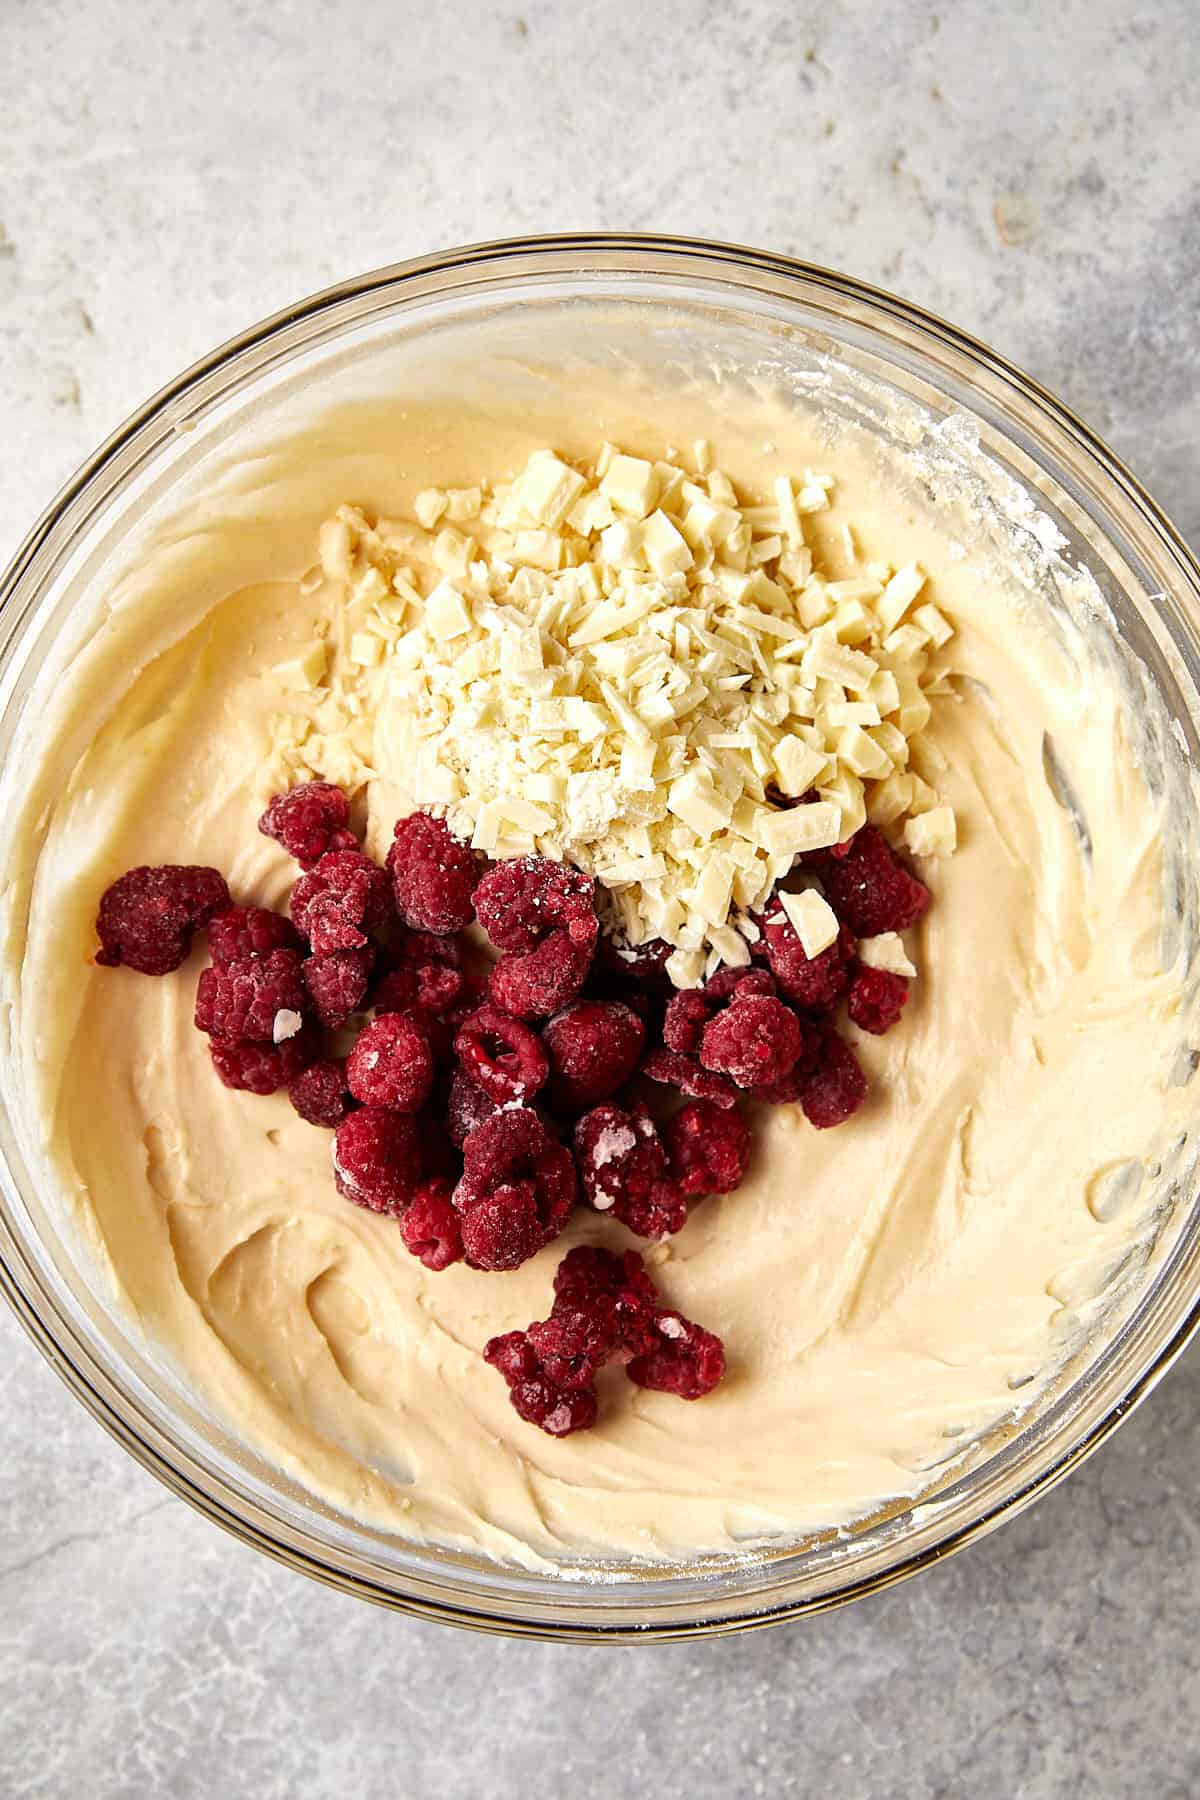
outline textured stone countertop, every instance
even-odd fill
[[[1007,0],[847,0],[836,6],[682,0],[662,9],[628,0],[459,0],[459,4],[217,0],[189,7],[130,0],[2,0],[0,16],[0,548],[5,557],[61,480],[137,401],[233,330],[336,278],[429,249],[505,233],[577,228],[657,229],[751,242],[842,268],[900,291],[986,338],[1058,392],[1108,438],[1196,543],[1200,543],[1200,125],[1200,37],[1194,0]],[[962,1557],[875,1600],[817,1621],[721,1642],[600,1650],[487,1640],[373,1611],[273,1566],[170,1497],[90,1421],[4,1311],[0,1347],[0,1794],[98,1800],[524,1795],[929,1797],[1192,1796],[1199,1794],[1200,1353],[1193,1350],[1100,1455],[1038,1506]]]

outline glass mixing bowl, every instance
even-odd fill
[[[76,475],[29,534],[0,585],[0,753],[9,769],[20,752],[22,711],[39,668],[67,640],[83,594],[216,450],[327,384],[333,392],[446,333],[501,333],[510,348],[544,346],[546,319],[613,305],[702,346],[717,346],[729,367],[743,355],[818,381],[839,369],[846,392],[889,392],[902,408],[988,456],[1060,531],[1066,556],[1091,570],[1132,653],[1162,698],[1193,768],[1200,768],[1200,568],[1167,520],[1118,460],[1054,398],[983,345],[904,301],[840,275],[761,252],[697,241],[621,236],[563,236],[479,245],[392,267],[334,287],[254,327],[179,377],[125,423]],[[142,1464],[211,1519],[280,1561],[343,1590],[407,1611],[487,1630],[572,1639],[638,1639],[730,1631],[828,1608],[912,1574],[996,1527],[1077,1466],[1158,1381],[1200,1323],[1200,1220],[1189,1170],[1178,1164],[1152,1257],[1114,1305],[1104,1346],[1079,1352],[1040,1404],[949,1466],[924,1496],[845,1533],[667,1568],[583,1563],[551,1578],[454,1551],[414,1546],[339,1516],[212,1422],[110,1302],[93,1267],[22,1159],[7,1107],[1,1120],[0,1285],[33,1339],[83,1403]],[[7,1097],[16,1078],[10,1051],[3,1077]]]

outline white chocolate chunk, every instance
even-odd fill
[[[950,856],[957,847],[956,821],[952,809],[942,804],[907,821],[904,831],[904,842],[912,853],[919,856]]]
[[[826,900],[814,888],[797,893],[781,892],[779,898],[784,911],[797,933],[806,956],[811,960],[836,941],[839,933],[839,920]]]
[[[911,978],[917,976],[917,970],[909,958],[902,938],[898,932],[888,932],[859,940],[857,953],[860,960],[864,965]]]

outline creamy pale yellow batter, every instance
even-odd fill
[[[1162,967],[1162,815],[1135,763],[1124,701],[1086,632],[1048,620],[1024,587],[971,547],[968,518],[923,505],[852,432],[825,443],[811,410],[626,376],[598,385],[543,383],[520,416],[463,400],[452,410],[382,402],[328,417],[225,473],[150,543],[88,621],[47,694],[41,759],[9,857],[7,973],[12,1078],[71,1204],[151,1343],[166,1350],[218,1418],[338,1509],[389,1529],[524,1559],[601,1551],[669,1557],[851,1520],[928,1484],[931,1467],[1012,1408],[1027,1377],[1043,1372],[1144,1223],[1133,1180],[1111,1172],[1160,1157],[1178,1132],[1183,1093],[1169,1084],[1180,1035],[1178,970]],[[864,556],[918,557],[958,632],[947,652],[957,691],[937,701],[930,733],[947,760],[937,784],[959,818],[958,854],[928,867],[936,901],[915,942],[921,975],[905,1020],[887,1039],[860,1042],[872,1095],[850,1126],[819,1134],[788,1108],[759,1121],[751,1178],[731,1197],[703,1201],[682,1234],[650,1254],[669,1302],[724,1335],[730,1374],[715,1395],[691,1405],[602,1376],[600,1426],[559,1442],[518,1421],[479,1353],[487,1337],[545,1314],[553,1266],[570,1242],[632,1243],[618,1226],[583,1213],[564,1239],[517,1273],[427,1272],[403,1249],[396,1227],[339,1199],[329,1174],[329,1135],[299,1121],[283,1096],[263,1100],[221,1088],[190,1017],[200,956],[163,981],[89,966],[97,898],[109,879],[138,862],[205,861],[224,869],[238,898],[283,905],[293,869],[255,829],[278,683],[270,671],[308,642],[329,596],[301,589],[319,523],[341,499],[402,515],[419,487],[510,476],[541,443],[584,455],[605,435],[647,455],[702,434],[749,491],[782,467],[824,467],[838,478],[837,506],[811,521],[814,549],[834,574],[848,574],[840,525],[851,519]],[[381,731],[369,800],[371,845],[381,853],[406,793]],[[1088,827],[1090,861],[1045,761],[1047,735]]]

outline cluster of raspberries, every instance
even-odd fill
[[[857,937],[905,929],[924,913],[930,896],[873,827],[808,861],[842,924],[837,942],[810,960],[778,898],[759,917],[753,967],[722,970],[700,989],[673,993],[665,974],[666,943],[624,951],[600,937],[591,878],[569,867],[533,857],[485,865],[437,818],[418,812],[399,822],[383,869],[361,850],[342,790],[316,781],[274,798],[259,825],[300,864],[287,915],[233,901],[219,872],[190,865],[132,869],[105,892],[98,911],[99,961],[159,976],[182,965],[196,930],[206,929],[211,961],[199,978],[194,1017],[225,1085],[265,1096],[283,1088],[303,1119],[333,1131],[333,1178],[347,1200],[396,1219],[405,1245],[429,1269],[514,1270],[556,1238],[579,1201],[651,1240],[680,1231],[699,1197],[733,1191],[746,1175],[752,1140],[738,1100],[799,1105],[816,1128],[838,1126],[862,1104],[865,1078],[833,1019],[841,1005],[858,1028],[880,1034],[897,1021],[908,996],[904,978],[858,963]],[[637,1256],[576,1249],[560,1265],[551,1318],[489,1343],[484,1355],[503,1374],[519,1416],[558,1436],[594,1423],[596,1370],[618,1360],[635,1382],[695,1399],[715,1386],[725,1368],[721,1341],[661,1303]],[[477,922],[500,957],[475,973],[467,927]]]

